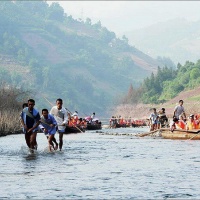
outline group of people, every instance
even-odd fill
[[[151,113],[149,117],[149,121],[150,131],[153,131],[159,129],[164,126],[164,125],[168,123],[168,119],[165,112],[165,108],[163,108],[159,111],[157,113],[156,108],[153,108],[153,112]]]
[[[183,100],[179,100],[179,104],[174,108],[173,117],[169,125],[168,120],[168,119],[165,112],[165,108],[163,108],[158,112],[157,113],[155,108],[153,108],[153,112],[149,117],[150,132],[151,131],[161,128],[163,124],[167,124],[169,127],[171,131],[172,131],[176,129],[191,130],[196,129],[200,129],[200,120],[199,115],[190,114],[188,118],[186,117],[185,110],[183,106]]]
[[[135,120],[130,117],[124,118],[120,115],[118,116],[112,116],[109,121],[110,126],[111,128],[117,126],[115,125],[120,125],[122,127],[132,127],[130,126],[136,127],[141,126],[145,126],[146,124],[145,120]]]
[[[23,130],[25,137],[26,143],[29,148],[31,153],[33,153],[35,149],[36,151],[37,149],[37,139],[36,141],[37,133],[40,131],[44,132],[48,140],[48,146],[50,151],[59,149],[60,151],[62,150],[63,142],[63,135],[65,132],[66,126],[72,127],[76,127],[79,131],[80,130],[78,127],[86,128],[88,123],[91,123],[95,118],[95,113],[93,113],[90,117],[90,119],[80,118],[79,119],[78,113],[76,110],[73,114],[63,107],[63,100],[59,98],[59,99],[56,100],[56,105],[52,107],[50,111],[47,110],[49,109],[42,109],[42,112],[40,116],[39,111],[34,108],[35,104],[35,100],[31,99],[28,100],[28,103],[24,103],[23,105],[23,109],[20,115],[20,119]],[[59,136],[59,142],[57,142],[55,136],[56,132],[58,132]]]
[[[187,120],[185,112],[183,105],[183,100],[180,100],[179,103],[179,105],[175,107],[173,119],[170,125],[171,132],[172,131],[176,129],[191,130],[196,129],[200,129],[200,122],[199,115],[190,114]]]
[[[62,106],[64,101],[60,98],[56,100],[56,105],[51,108],[50,112],[46,109],[42,109],[41,117],[39,113],[34,107],[35,105],[35,100],[31,99],[28,100],[28,103],[24,103],[23,105],[23,109],[20,116],[21,122],[25,136],[26,143],[29,148],[31,153],[33,153],[35,149],[36,151],[37,149],[37,140],[36,140],[38,129],[42,130],[47,137],[48,141],[49,149],[50,151],[59,149],[60,151],[62,150],[63,142],[63,134],[65,131],[65,127],[68,122],[68,113],[66,109]],[[55,135],[57,131],[59,134],[59,144],[56,140]]]
[[[78,116],[78,112],[76,111],[72,114],[71,115],[68,111],[68,124],[66,124],[70,127],[78,127],[76,126],[80,127],[85,128],[87,127],[87,123],[86,119],[80,118]]]

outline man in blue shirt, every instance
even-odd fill
[[[35,148],[36,150],[37,148],[37,143],[36,138],[37,136],[38,126],[40,123],[40,115],[38,111],[34,108],[35,104],[35,102],[33,99],[29,99],[28,102],[28,107],[26,107],[22,110],[21,117],[21,122],[23,127],[23,131],[25,134],[25,138],[27,146],[30,148],[30,152],[33,153]]]
[[[54,117],[52,116],[54,115],[49,114],[48,110],[47,109],[43,109],[42,112],[41,120],[39,121],[41,121],[41,125],[40,126],[45,134],[46,135],[47,135],[49,147],[49,151],[52,151],[52,147],[56,150],[58,149],[58,143],[56,141],[55,137],[54,137],[56,133],[56,129],[57,123]],[[55,149],[54,146],[53,141],[56,144]]]

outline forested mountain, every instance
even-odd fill
[[[198,88],[200,86],[200,59],[195,63],[187,61],[184,65],[178,64],[176,69],[166,67],[162,68],[158,67],[158,70],[156,74],[152,73],[150,77],[145,78],[142,84],[138,89],[134,89],[131,85],[127,94],[122,100],[123,103],[127,103],[132,104],[140,102],[147,104],[157,104],[166,102],[177,96],[180,92]],[[194,96],[190,96],[191,99],[195,99],[199,101],[199,89],[198,89],[196,95],[194,91],[192,94]],[[189,98],[187,95],[183,98]]]
[[[58,3],[53,3],[49,5],[44,1],[0,1],[0,73],[1,81],[6,81],[7,83],[33,91],[33,96],[41,107],[51,107],[43,98],[44,94],[53,104],[57,98],[63,98],[66,107],[73,111],[77,110],[87,114],[95,111],[99,113],[103,114],[105,110],[114,100],[119,94],[123,92],[132,84],[137,87],[145,77],[149,76],[152,72],[156,72],[158,66],[162,67],[163,62],[155,60],[129,45],[126,37],[124,36],[120,39],[116,37],[115,33],[102,26],[100,21],[92,25],[91,19],[87,18],[85,21],[72,19],[73,17],[67,15]]]
[[[182,64],[189,60],[189,61],[196,62],[200,57],[200,21],[188,21],[184,19],[174,19],[163,22],[159,22],[148,27],[137,30],[132,31],[125,33],[129,40],[131,44],[133,44],[142,51],[155,58],[158,56],[170,57],[177,65],[178,62]]]

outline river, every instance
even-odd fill
[[[140,199],[200,199],[200,193],[199,187],[200,181],[200,159],[200,141],[189,141],[167,140],[159,138],[144,137],[140,138],[133,136],[124,136],[102,135],[93,131],[83,133],[64,135],[64,145],[62,153],[47,153],[46,149],[47,145],[47,141],[45,137],[42,133],[38,133],[38,152],[35,157],[27,157],[27,151],[23,134],[19,135],[12,135],[0,138],[1,143],[0,148],[0,199],[125,199],[129,198]],[[114,129],[116,130],[103,129],[102,132],[131,133],[146,131],[146,129],[126,128]]]

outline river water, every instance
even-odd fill
[[[49,153],[46,151],[47,141],[45,137],[42,133],[38,134],[38,152],[35,157],[28,157],[23,134],[19,135],[13,135],[0,138],[1,143],[0,150],[0,199],[125,199],[129,198],[140,199],[200,199],[200,141],[178,141],[147,137],[140,138],[133,136],[124,136],[102,135],[93,131],[84,133],[64,135],[64,145],[62,153]],[[135,133],[148,131],[146,129],[122,128],[113,130],[103,129],[102,132],[129,133]]]

